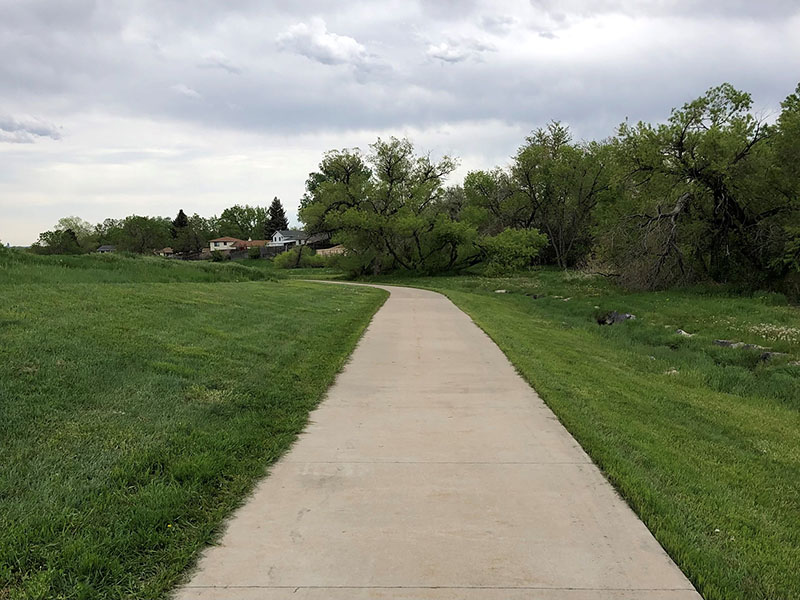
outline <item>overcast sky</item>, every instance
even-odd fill
[[[462,162],[453,182],[470,170],[504,164],[530,131],[554,118],[569,123],[578,139],[607,138],[622,119],[662,121],[671,110],[725,80],[751,93],[759,110],[772,115],[800,80],[800,4],[797,0],[401,0],[395,1],[243,0],[0,0],[0,241],[27,246],[61,217],[76,215],[93,222],[134,214],[173,216],[180,209],[209,217],[236,203],[265,204],[278,195],[293,219],[306,177],[327,149],[368,145],[379,136],[409,136],[421,151],[459,156]]]

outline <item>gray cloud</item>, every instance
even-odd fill
[[[512,153],[527,131],[558,118],[573,126],[576,138],[600,138],[611,134],[623,118],[657,120],[711,86],[726,81],[752,93],[759,106],[771,111],[796,86],[800,71],[800,6],[796,1],[680,0],[387,0],[297,1],[289,0],[139,0],[0,0],[0,112],[14,116],[0,122],[0,145],[0,224],[22,204],[3,204],[8,199],[39,191],[42,203],[72,202],[46,219],[45,227],[62,214],[83,214],[63,190],[76,181],[86,182],[100,203],[109,187],[130,190],[120,210],[129,210],[133,198],[149,198],[156,180],[166,200],[197,192],[197,173],[220,172],[220,181],[236,182],[254,175],[246,155],[262,156],[265,145],[275,144],[290,166],[269,154],[258,169],[265,182],[293,177],[283,193],[289,210],[301,193],[305,175],[329,147],[363,142],[363,136],[410,133],[454,153],[468,155],[474,168]],[[222,203],[256,201],[243,190],[234,196],[218,191]],[[71,132],[60,144],[20,144],[61,137],[54,121]],[[293,148],[298,137],[306,140],[302,156]],[[113,155],[114,170],[91,169],[110,160]],[[92,195],[84,189],[80,202],[89,203]],[[22,119],[30,113],[48,121]],[[72,160],[82,156],[81,172]],[[205,144],[225,137],[226,144]]]
[[[203,56],[201,62],[197,64],[199,68],[220,69],[231,74],[239,75],[243,70],[227,57],[223,52],[217,51],[212,51],[207,53]]]
[[[276,41],[279,49],[296,53],[302,55],[311,60],[328,65],[350,64],[357,65],[369,62],[369,55],[365,47],[353,38],[328,31],[325,21],[319,18],[314,18],[307,24],[302,22],[291,26],[284,32],[277,36]]]
[[[46,137],[55,140],[61,140],[61,134],[58,128],[53,124],[40,119],[31,117],[23,118],[16,118],[9,116],[0,115],[0,142],[21,143],[33,143],[38,138]]]

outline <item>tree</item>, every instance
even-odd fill
[[[70,228],[42,232],[39,236],[39,240],[30,246],[32,251],[39,254],[81,254],[86,251],[80,244],[76,233]]]
[[[216,236],[211,223],[196,213],[191,217],[187,217],[185,226],[177,230],[177,235],[174,239],[173,244],[174,251],[178,253],[196,253],[201,251],[208,246],[208,242]]]
[[[171,232],[173,239],[177,239],[181,235],[181,231],[188,226],[189,220],[187,216],[181,208],[176,217],[172,222],[172,227]]]
[[[119,242],[120,249],[141,254],[151,252],[156,249],[165,247],[172,240],[171,231],[171,222],[168,218],[150,217],[133,215],[123,219]]]
[[[595,207],[610,190],[609,152],[603,144],[572,144],[568,127],[553,121],[547,127],[534,131],[518,151],[510,168],[471,172],[466,177],[464,186],[467,199],[472,208],[465,218],[475,219],[481,232],[496,234],[507,228],[520,229],[536,229],[546,233],[549,241],[545,260],[566,268],[574,265],[587,255],[591,248]]]
[[[645,123],[621,125],[613,147],[625,176],[620,189],[623,196],[621,204],[627,214],[615,215],[616,242],[611,244],[608,253],[631,282],[648,286],[662,286],[699,277],[707,277],[715,281],[756,281],[769,272],[775,249],[785,237],[780,224],[797,206],[796,192],[784,189],[786,178],[775,167],[775,129],[751,114],[752,101],[750,95],[724,84],[710,90],[703,96],[673,111],[667,123],[655,126]]]
[[[299,217],[308,230],[314,232],[324,231],[333,233],[333,241],[343,244],[352,251],[347,259],[355,272],[380,272],[397,268],[426,272],[445,270],[476,254],[477,250],[471,243],[476,237],[476,230],[467,224],[453,220],[448,212],[450,206],[444,203],[444,180],[456,166],[455,160],[445,156],[437,162],[426,156],[416,156],[411,141],[392,138],[388,141],[379,140],[370,146],[371,152],[366,158],[357,150],[332,151],[325,154],[318,172],[309,175]]]
[[[55,228],[55,231],[71,231],[74,235],[78,243],[83,250],[87,252],[95,249],[97,245],[93,227],[90,223],[79,217],[74,216],[60,218]]]
[[[268,217],[266,209],[262,207],[252,207],[248,205],[235,205],[224,210],[217,220],[217,226],[220,235],[233,237],[241,239],[257,239],[263,234]]]
[[[280,230],[287,230],[289,227],[289,223],[283,206],[279,198],[275,197],[272,202],[267,211],[267,218],[264,229],[264,237],[267,239],[271,238],[274,232]]]

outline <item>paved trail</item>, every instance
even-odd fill
[[[495,344],[445,297],[423,290],[388,287],[392,294],[373,320],[350,361],[311,420],[311,425],[231,520],[220,544],[207,550],[193,578],[176,596],[181,600],[369,599],[560,600],[700,600],[700,596],[538,396],[519,376]]]

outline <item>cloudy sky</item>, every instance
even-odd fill
[[[504,164],[529,131],[555,118],[570,124],[577,138],[606,138],[623,119],[656,121],[711,86],[727,81],[753,94],[758,110],[769,118],[800,80],[800,3],[795,0],[415,0],[379,1],[338,0],[0,0],[0,241],[28,245],[62,216],[77,215],[92,222],[133,214],[174,216],[178,209],[210,216],[235,203],[266,204],[277,194],[293,217],[306,178],[326,149],[368,145],[379,136],[409,136],[421,150],[461,157],[458,179],[469,170]]]

